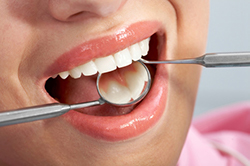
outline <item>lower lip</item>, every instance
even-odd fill
[[[111,142],[115,142],[122,141],[133,138],[139,136],[147,131],[154,126],[158,122],[162,115],[165,109],[167,97],[167,74],[162,72],[165,69],[161,70],[160,68],[165,66],[158,66],[158,69],[156,73],[154,82],[152,87],[149,93],[143,101],[131,112],[129,114],[117,116],[96,116],[84,114],[73,110],[63,115],[64,118],[76,128],[81,132],[94,138]]]

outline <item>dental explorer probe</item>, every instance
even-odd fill
[[[142,59],[141,60],[143,63],[148,64],[196,64],[201,65],[205,67],[239,67],[250,66],[250,52],[232,52],[228,53],[208,53],[203,55],[203,56],[192,59],[171,60],[161,61],[150,61]]]
[[[149,71],[145,64],[138,60],[138,64],[142,65],[146,72],[148,79],[149,80],[145,81],[144,88],[138,95],[138,96],[134,98],[129,101],[115,101],[106,97],[105,96],[103,92],[101,91],[100,84],[102,81],[101,76],[103,75],[100,73],[98,74],[96,84],[97,90],[100,96],[98,100],[80,103],[70,105],[61,103],[55,103],[49,104],[30,107],[13,110],[10,110],[3,112],[0,113],[0,127],[16,124],[28,122],[45,119],[56,117],[68,112],[68,111],[83,108],[94,106],[103,105],[101,104],[107,103],[116,106],[128,106],[133,105],[141,101],[146,95],[150,89],[151,83],[151,76]],[[136,61],[134,64],[137,63]]]
[[[55,103],[30,107],[2,112],[0,114],[0,127],[16,124],[28,122],[45,119],[56,117],[62,115],[67,112],[73,109],[75,109],[93,106],[100,105],[104,104],[104,102],[101,98],[98,100],[89,102],[70,105],[59,103]]]
[[[98,75],[97,84],[96,84],[99,95],[101,96],[99,100],[89,102],[81,103],[70,105],[59,103],[50,104],[37,106],[33,107],[19,109],[0,113],[0,127],[15,124],[27,122],[44,119],[55,117],[62,115],[70,110],[99,105],[106,103],[112,104],[118,106],[126,106],[134,104],[138,102],[145,97],[148,92],[150,88],[151,82],[151,77],[149,72],[145,64],[196,64],[201,65],[205,67],[233,67],[250,66],[250,52],[236,52],[234,53],[208,53],[200,57],[192,59],[171,60],[167,61],[149,61],[142,59],[138,61],[143,65],[143,66],[147,72],[148,76],[148,82],[147,86],[139,98],[133,101],[128,103],[122,104],[113,103],[105,99],[100,92],[99,87],[99,81],[101,74]]]

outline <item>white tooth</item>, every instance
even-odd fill
[[[97,69],[95,63],[92,61],[89,62],[78,67],[81,71],[83,74],[83,75],[88,76],[93,75],[97,73]]]
[[[137,72],[129,72],[131,73],[126,73],[125,78],[126,76],[126,81],[128,85],[128,87],[131,93],[131,97],[135,100],[140,96],[144,88],[145,82],[139,75],[141,74]]]
[[[64,71],[64,72],[59,73],[59,75],[62,79],[66,79],[69,75],[69,72],[68,71]]]
[[[129,51],[127,47],[126,49],[125,49],[121,51],[118,51],[120,52],[114,54],[114,57],[116,64],[119,68],[127,66],[131,64],[132,63],[132,59]]]
[[[150,38],[148,38],[144,40],[139,43],[142,53],[143,56],[146,56],[148,54],[149,48],[149,42]]]
[[[148,75],[146,69],[145,70],[144,66],[141,66],[143,65],[138,62],[136,63],[135,64],[136,69],[139,74],[137,75],[140,76],[144,81],[148,81]]]
[[[69,71],[71,77],[72,77],[76,79],[81,77],[81,70],[77,67],[74,68]]]
[[[104,73],[115,70],[117,68],[116,65],[115,61],[112,55],[105,57],[96,59],[95,62],[94,62],[97,68],[97,69],[100,73]]]
[[[59,75],[57,74],[56,74],[51,77],[54,79]]]
[[[129,49],[131,56],[132,60],[137,61],[141,58],[142,52],[138,43],[135,44],[129,47]]]
[[[115,103],[120,104],[129,102],[131,99],[131,95],[129,89],[127,87],[123,86],[117,82],[115,81],[110,81],[108,87],[108,89],[106,93],[105,92],[104,93],[102,89],[100,90],[103,97],[107,100],[113,103]]]

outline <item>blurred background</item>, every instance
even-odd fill
[[[210,20],[208,40],[207,48],[206,53],[216,52],[227,52],[246,51],[250,51],[250,0],[210,0]],[[194,116],[200,115],[204,113],[223,106],[228,105],[239,102],[244,101],[250,100],[250,67],[245,67],[241,68],[221,68],[217,69],[207,68],[203,68],[201,80],[196,103]]]

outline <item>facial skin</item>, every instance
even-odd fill
[[[63,53],[84,42],[114,33],[113,28],[142,21],[157,21],[162,24],[162,28],[166,36],[166,57],[170,59],[190,58],[200,56],[204,53],[206,42],[209,2],[197,0],[182,1],[178,0],[97,0],[14,0],[1,0],[0,5],[0,56],[0,92],[0,111],[43,104],[52,102],[43,88],[42,81],[43,74],[55,61]],[[191,121],[201,67],[193,65],[165,65],[164,70],[168,71],[168,91],[165,111],[159,122],[148,132],[136,138],[119,142],[107,142],[88,137],[77,130],[61,117],[45,120],[4,127],[0,127],[0,165],[17,165],[21,166],[36,165],[114,165],[176,165]]]

